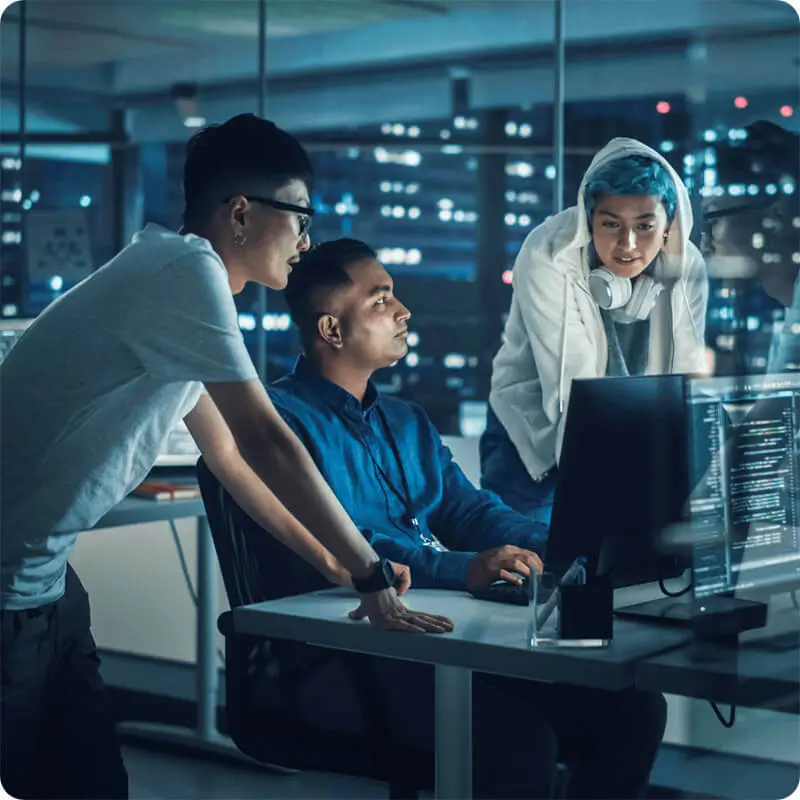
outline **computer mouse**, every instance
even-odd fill
[[[529,577],[517,572],[510,572],[510,575],[517,580],[511,580],[504,578],[500,578],[492,582],[489,586],[498,585],[503,585],[520,586],[529,580]]]
[[[532,584],[528,576],[515,572],[511,574],[519,578],[522,582],[517,582],[503,578],[495,580],[485,587],[478,589],[469,590],[474,597],[491,601],[517,605],[527,605],[531,602],[532,590]]]

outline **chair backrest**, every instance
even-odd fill
[[[374,677],[371,657],[293,642],[234,635],[226,631],[226,697],[229,731],[239,749],[257,761],[282,764],[289,767],[363,776],[414,789],[433,787],[433,762],[428,753],[394,742],[384,699]],[[197,477],[231,608],[330,587],[326,579],[287,547],[252,520],[231,497],[201,458],[197,464]],[[358,702],[364,719],[364,730],[357,732],[320,729],[301,718],[299,711],[304,678],[316,668],[331,661],[339,661],[357,689]]]
[[[330,586],[325,578],[272,535],[263,529],[242,510],[216,478],[201,457],[196,468],[199,485],[230,605],[234,607],[312,591]]]

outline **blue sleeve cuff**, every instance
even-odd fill
[[[474,556],[475,552],[451,551],[440,552],[427,546],[402,546],[397,541],[381,535],[370,535],[371,531],[365,534],[378,555],[409,567],[411,574],[412,587],[423,588],[462,590],[466,589],[469,564]]]
[[[439,554],[439,562],[435,571],[436,584],[434,588],[458,590],[466,590],[469,565],[476,553],[472,552],[456,552],[450,551]],[[414,584],[414,576],[412,568],[412,587]]]

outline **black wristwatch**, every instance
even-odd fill
[[[357,592],[362,593],[372,593],[379,592],[394,586],[396,576],[391,563],[388,559],[382,558],[374,564],[374,569],[368,577],[360,579],[353,577],[352,581],[353,585]]]

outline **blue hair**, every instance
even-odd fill
[[[627,156],[610,162],[595,170],[589,175],[584,191],[584,202],[590,227],[595,206],[600,197],[608,195],[625,196],[646,195],[659,197],[665,208],[669,224],[674,220],[677,203],[676,189],[673,180],[665,168],[658,162],[646,156]]]

